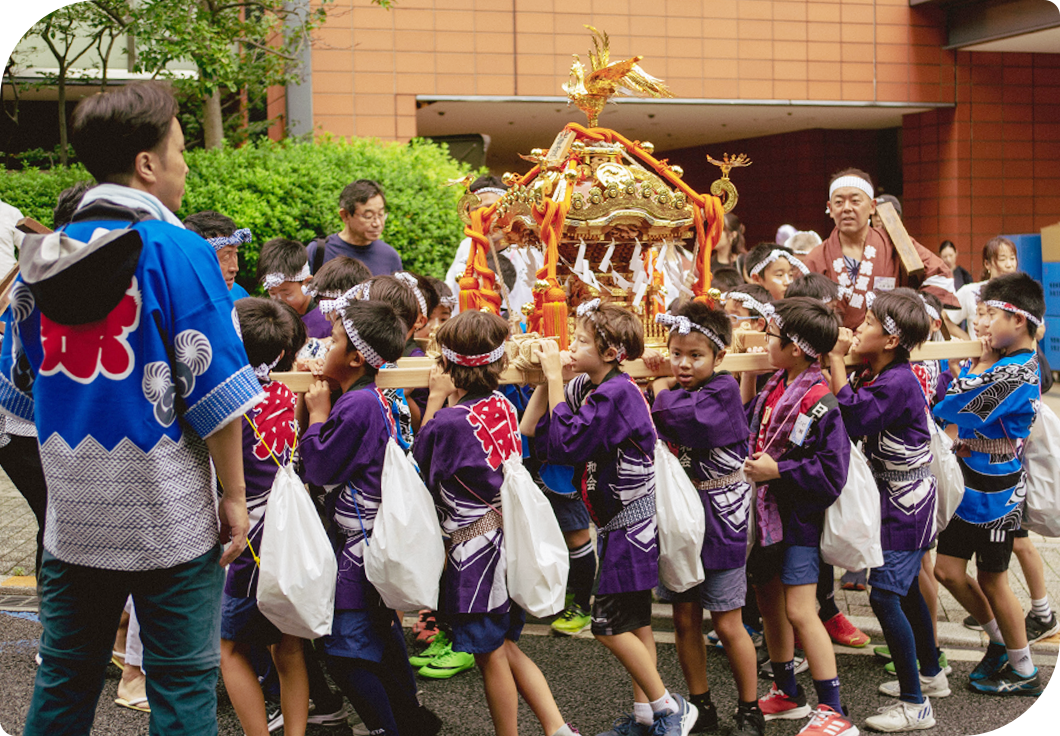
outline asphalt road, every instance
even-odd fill
[[[609,728],[613,719],[629,709],[632,698],[627,676],[603,647],[590,639],[558,639],[524,634],[520,646],[543,668],[562,712],[584,734],[591,736]],[[20,734],[31,693],[40,625],[32,614],[0,613],[0,733]],[[953,662],[954,672],[950,677],[954,695],[935,701],[938,726],[930,732],[933,736],[944,736],[986,733],[1013,721],[1035,703],[1035,698],[1000,698],[976,694],[966,690],[966,679],[975,662]],[[441,717],[445,725],[442,733],[454,736],[486,736],[493,734],[478,674],[473,670],[446,681],[421,681],[423,702]],[[875,690],[886,677],[879,660],[867,655],[837,654],[843,697],[857,724],[890,701]],[[112,666],[108,671],[92,733],[131,736],[148,733],[147,716],[113,706],[119,674]],[[736,695],[724,654],[711,648],[708,658],[708,671],[716,702],[722,714],[722,735],[729,732]],[[683,684],[673,644],[659,644],[660,671],[669,688],[681,693]],[[218,687],[218,710],[221,735],[239,736],[242,732],[222,686]],[[768,736],[789,736],[797,733],[804,721],[767,723]],[[538,734],[541,730],[524,704],[519,711],[523,734]],[[309,727],[309,736],[342,736],[351,732],[347,727],[327,728]],[[1042,724],[1019,730],[1024,733],[1059,733],[1053,718],[1052,727]],[[798,676],[813,701],[812,683],[807,672]],[[1059,711],[1055,692],[1048,704],[1053,715]],[[1053,667],[1040,666],[1044,679],[1052,677]],[[764,693],[768,684],[761,680],[760,694]]]

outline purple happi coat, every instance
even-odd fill
[[[337,610],[361,610],[373,607],[378,597],[365,575],[363,556],[365,541],[370,539],[381,500],[381,479],[387,441],[397,433],[393,419],[371,377],[365,377],[356,383],[336,401],[327,420],[310,426],[303,435],[299,448],[304,464],[306,482],[326,488],[328,515],[340,535],[341,548],[337,550],[338,571],[335,606]]]
[[[937,481],[930,471],[931,456],[927,403],[919,380],[907,362],[895,362],[887,366],[876,377],[869,377],[866,372],[856,373],[837,395],[845,426],[852,440],[864,437],[864,453],[873,472],[881,498],[881,542],[884,550],[916,550],[929,548],[936,534]]]
[[[450,534],[479,520],[493,509],[502,513],[500,489],[504,478],[502,464],[509,456],[521,454],[521,439],[515,407],[501,394],[495,391],[490,393],[467,394],[457,405],[441,409],[418,432],[413,447],[413,454],[425,483],[434,497],[444,532]],[[510,606],[506,580],[507,566],[502,528],[495,528],[449,547],[439,604],[444,613],[506,613]]]
[[[320,312],[315,300],[310,302],[309,307],[306,312],[301,318],[306,328],[308,337],[313,338],[324,339],[330,337],[332,333],[332,324],[330,320]]]
[[[698,389],[689,391],[679,387],[658,393],[652,407],[652,417],[659,434],[670,446],[693,483],[724,478],[740,470],[748,454],[749,428],[742,407],[739,385],[728,372],[713,373]],[[750,484],[741,479],[718,488],[698,491],[705,510],[706,530],[702,552],[703,567],[708,570],[724,570],[743,566],[745,562],[749,513],[752,494]]]
[[[645,497],[654,496],[655,488],[653,455],[656,436],[647,402],[628,375],[613,371],[596,387],[585,374],[577,376],[566,388],[566,402],[541,418],[536,431],[537,440],[545,443],[544,453],[549,463],[575,465],[575,485],[581,489],[583,498],[598,529],[599,594],[612,594],[652,589],[658,584],[658,552],[655,515],[613,531],[602,529],[624,508]]]

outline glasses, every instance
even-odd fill
[[[365,211],[358,214],[356,216],[359,220],[365,223],[371,223],[377,220],[384,223],[388,217],[388,213],[384,210],[377,212],[369,211]]]
[[[784,339],[784,336],[782,334],[774,332],[768,330],[764,333],[768,339],[770,337],[780,339]]]
[[[733,314],[728,315],[730,322],[735,325],[742,321],[753,320],[761,319],[757,316],[740,316]]]

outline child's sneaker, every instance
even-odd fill
[[[632,714],[628,714],[617,719],[616,720],[611,730],[598,734],[598,736],[650,736],[654,725],[644,725],[637,722]]]
[[[795,675],[805,672],[809,669],[809,665],[804,653],[796,649],[793,659],[795,666]],[[774,675],[771,662],[768,658],[759,666],[759,676],[765,679],[774,679]]]
[[[1042,619],[1037,617],[1029,611],[1025,619],[1025,624],[1028,644],[1032,644],[1060,632],[1060,623],[1057,618],[1055,612],[1052,612],[1049,619]]]
[[[735,715],[735,728],[732,732],[733,736],[764,736],[765,726],[765,720],[763,714],[759,707],[749,708],[739,707]]]
[[[447,651],[431,660],[428,664],[418,670],[418,675],[431,679],[448,679],[475,666],[474,654],[455,651],[450,643]]]
[[[765,721],[778,720],[794,720],[808,716],[811,710],[807,703],[804,690],[801,685],[797,685],[797,691],[794,697],[786,695],[774,682],[767,695],[759,699],[758,703]]]
[[[948,657],[944,651],[940,651],[939,656],[939,665],[943,671],[947,676],[952,673],[952,668],[948,663]],[[885,666],[885,671],[891,675],[896,675],[896,670],[895,665],[893,661],[889,661]],[[917,667],[919,670],[919,661],[917,661]]]
[[[1006,664],[994,676],[970,682],[971,687],[978,692],[999,695],[1024,695],[1037,696],[1043,692],[1043,688],[1037,667],[1030,676],[1023,676]]]
[[[841,576],[840,583],[841,590],[856,591],[865,591],[867,583],[867,570],[862,570],[858,571],[847,571]]]
[[[806,736],[857,736],[859,731],[848,718],[832,710],[828,705],[820,704],[814,712],[810,721],[798,734]]]
[[[697,721],[698,715],[698,709],[678,694],[670,694],[676,702],[679,709],[673,713],[655,713],[651,736],[688,736]]]
[[[971,630],[980,631],[984,630],[982,625],[976,620],[974,616],[970,615],[964,618],[962,624],[967,628]]]
[[[932,728],[937,724],[933,714],[933,709],[929,700],[925,697],[925,701],[922,705],[900,701],[891,705],[880,708],[878,714],[865,719],[865,727],[876,731],[891,732],[922,730]]]
[[[418,655],[409,656],[409,663],[413,668],[418,669],[430,664],[433,660],[451,649],[451,643],[445,632],[439,631],[429,646],[422,652]]]
[[[950,695],[951,691],[945,671],[944,670],[932,677],[919,676],[922,695],[929,697],[946,697]],[[885,695],[896,698],[901,696],[900,684],[898,680],[883,683],[879,687],[879,692]]]
[[[970,679],[973,683],[977,681],[986,679],[996,674],[1004,666],[1008,663],[1008,655],[1004,645],[990,642],[983,658],[969,676]]]
[[[834,643],[857,648],[865,647],[870,641],[870,637],[861,631],[848,620],[843,613],[839,612],[831,618],[824,622],[824,626]]]
[[[887,645],[874,647],[873,652],[874,655],[882,659],[890,661],[892,658],[889,647]]]
[[[698,715],[694,724],[691,730],[692,733],[712,732],[717,730],[719,724],[716,706],[712,702],[708,703],[692,702],[698,711]]]
[[[591,615],[575,603],[571,603],[559,616],[551,625],[552,631],[561,635],[571,636],[581,632],[588,628],[591,623]]]

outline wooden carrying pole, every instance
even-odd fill
[[[922,278],[925,272],[925,267],[908,233],[891,202],[885,201],[877,204],[876,208],[899,257],[902,271],[909,277],[918,279]]]
[[[434,363],[434,359],[423,357],[399,359],[396,368],[380,370],[375,384],[381,388],[427,388],[430,370]],[[911,353],[911,361],[975,358],[981,356],[982,346],[979,341],[928,342]],[[765,353],[741,353],[726,355],[718,367],[733,372],[751,371],[766,372],[771,370]],[[304,393],[315,379],[310,373],[302,372],[272,373],[273,379],[283,383],[296,393]],[[649,370],[641,359],[622,364],[623,370],[635,379],[648,378],[671,375],[669,361],[665,360],[659,372]],[[544,378],[540,371],[524,372],[510,366],[501,375],[501,384],[542,383]],[[858,362],[851,356],[846,357],[847,366],[854,366]]]

